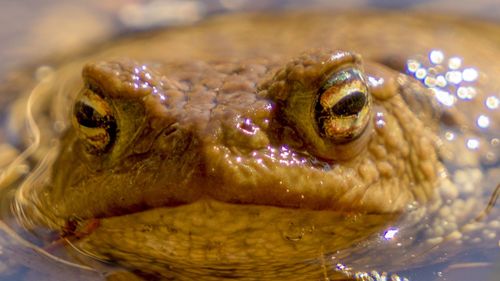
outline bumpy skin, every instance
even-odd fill
[[[278,17],[217,18],[200,26],[156,34],[151,38],[122,42],[61,68],[56,74],[56,81],[67,81],[62,89],[78,101],[86,91],[92,91],[103,100],[116,122],[111,144],[97,152],[89,148],[87,138],[78,133],[78,125],[70,126],[61,136],[59,153],[50,172],[49,182],[19,191],[18,213],[26,225],[40,224],[69,236],[79,236],[73,243],[81,250],[101,260],[114,262],[149,278],[184,280],[219,280],[224,277],[245,280],[313,280],[334,274],[325,261],[334,252],[346,249],[382,229],[406,210],[409,204],[425,204],[434,197],[439,174],[444,171],[436,152],[437,142],[433,124],[424,124],[429,116],[413,113],[407,96],[416,92],[428,97],[428,90],[418,82],[392,69],[412,54],[425,54],[435,41],[428,27],[439,25],[453,27],[454,21],[369,15],[334,16],[327,14],[289,14]],[[314,109],[321,88],[331,75],[353,65],[362,71],[369,94],[370,117],[366,127],[357,137],[342,143],[332,142],[318,132]],[[451,32],[439,47],[449,52],[461,52],[463,37]],[[414,31],[411,36],[405,28],[385,30],[391,19]],[[494,43],[487,41],[479,52],[494,50]],[[403,51],[399,45],[406,40],[412,43]],[[84,61],[82,80],[76,74]],[[351,17],[357,17],[356,24],[351,24]]]

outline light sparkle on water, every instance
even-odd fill
[[[438,50],[432,50],[430,54],[430,61],[434,64],[440,64],[442,63],[444,59],[444,55],[442,51]]]
[[[457,89],[457,96],[461,99],[465,100],[469,100],[473,99],[476,95],[477,93],[474,87],[466,87],[462,86]]]
[[[482,128],[486,128],[489,127],[490,123],[490,118],[485,115],[480,115],[477,119],[477,125]]]
[[[418,68],[419,70],[420,64],[418,61],[414,60],[408,60],[407,65],[408,70],[413,73],[417,71]]]
[[[461,58],[457,57],[453,57],[448,60],[448,67],[453,70],[455,70],[461,67],[462,62]]]
[[[442,104],[448,106],[452,106],[455,104],[456,98],[448,92],[437,88],[432,88],[433,91],[437,100]]]
[[[427,76],[424,80],[425,85],[429,87],[435,87],[437,84],[436,78],[435,78],[431,76]]]
[[[497,109],[499,105],[499,101],[497,97],[495,96],[489,96],[486,100],[486,106],[490,109]]]
[[[473,100],[479,98],[480,90],[476,85],[480,78],[481,72],[477,68],[465,65],[463,59],[459,56],[446,57],[445,53],[441,50],[434,49],[428,53],[427,60],[419,58],[407,59],[407,72],[420,81],[429,89],[433,92],[435,100],[447,107],[453,107],[465,101]],[[486,111],[485,113],[474,117],[477,127],[483,129],[491,127],[493,121]],[[498,109],[500,103],[496,93],[492,93],[483,101],[486,108],[492,110]],[[471,150],[476,150],[480,145],[478,140],[474,139],[470,139],[466,141],[466,147]],[[451,134],[447,134],[446,138],[449,142],[455,137]]]
[[[436,80],[437,86],[441,87],[445,87],[447,86],[447,82],[444,76],[442,75],[438,75],[436,78]]]
[[[455,134],[451,132],[446,132],[445,134],[445,138],[449,141],[451,141],[455,139]]]
[[[384,237],[385,240],[390,240],[394,239],[396,235],[399,231],[399,229],[397,228],[388,228],[384,233],[383,237]]]
[[[445,77],[447,81],[454,84],[458,84],[462,82],[462,72],[458,71],[450,71],[446,73]]]
[[[458,99],[465,100],[472,100],[476,95],[476,91],[472,84],[464,85],[464,83],[471,83],[478,79],[479,73],[475,68],[470,67],[462,68],[462,59],[457,56],[446,58],[444,52],[440,50],[433,50],[429,52],[427,62],[421,61],[417,59],[411,59],[407,60],[407,71],[413,75],[417,79],[434,92],[434,95],[437,101],[446,106],[451,107],[455,105]]]
[[[478,77],[479,74],[478,73],[474,68],[467,68],[463,70],[462,75],[464,81],[471,82],[475,81]]]
[[[479,140],[474,138],[470,138],[472,139],[468,139],[466,143],[467,148],[472,149],[470,150],[475,150],[479,148]]]
[[[415,73],[415,77],[419,79],[424,79],[427,75],[427,70],[424,68],[420,68],[418,69],[417,69]]]

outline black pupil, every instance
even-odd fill
[[[75,105],[76,118],[79,124],[85,127],[92,128],[96,128],[103,127],[105,123],[104,117],[97,112],[94,108],[82,102],[77,102]]]
[[[363,92],[356,91],[343,98],[336,104],[332,107],[332,111],[335,115],[340,116],[349,116],[358,114],[362,110],[366,103],[366,96]]]

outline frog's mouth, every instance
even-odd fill
[[[125,215],[96,219],[92,219],[70,222],[62,237],[86,253],[105,261],[115,261],[126,254],[149,259],[162,263],[173,264],[186,262],[200,266],[214,265],[228,263],[232,264],[258,262],[262,265],[317,259],[321,254],[328,254],[349,247],[379,232],[396,219],[397,215],[366,214],[364,215],[341,212],[291,209],[267,206],[229,204],[208,199],[204,199],[190,204],[174,207],[162,207]],[[164,252],[157,250],[166,247]]]

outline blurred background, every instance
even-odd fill
[[[190,0],[88,0],[84,1],[74,0],[0,0],[0,71],[0,76],[18,65],[55,54],[74,52],[83,47],[109,38],[116,34],[146,29],[159,26],[189,24],[211,15],[228,12],[285,9],[331,8],[336,10],[355,9],[398,9],[404,12],[411,10],[442,13],[451,13],[493,21],[500,21],[500,0],[402,0],[398,1],[388,0],[362,0],[340,1],[316,0],[307,1],[295,0],[206,0],[202,1]]]

